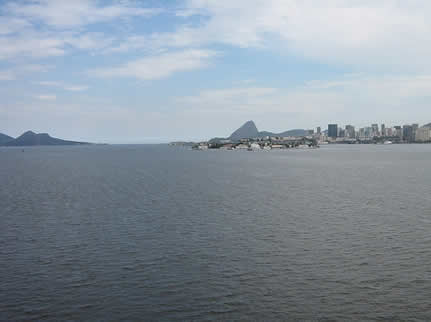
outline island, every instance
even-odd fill
[[[214,138],[208,141],[195,143],[189,142],[172,142],[171,145],[178,146],[190,147],[194,150],[221,149],[224,150],[246,150],[250,151],[261,150],[269,150],[295,148],[318,148],[319,146],[317,141],[314,137],[309,135],[307,130],[297,129],[286,131],[279,133],[275,133],[267,131],[259,131],[254,122],[251,120],[244,123],[241,127],[236,130],[227,138]]]
[[[32,131],[27,131],[20,136],[16,138],[0,133],[0,146],[4,146],[8,147],[17,146],[21,147],[24,146],[59,146],[82,145],[87,145],[92,143],[65,140],[57,138],[52,137],[47,133],[36,133]]]

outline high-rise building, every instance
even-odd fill
[[[345,130],[346,136],[350,138],[355,138],[355,127],[351,125],[346,125]]]
[[[397,125],[395,127],[394,125],[395,135],[396,136],[400,138],[401,141],[403,138],[403,128],[402,130],[401,126]]]
[[[399,137],[401,140],[403,137],[403,132],[401,126],[394,126],[395,132],[395,136]]]
[[[328,124],[328,137],[332,138],[336,138],[338,134],[338,125],[336,124]]]
[[[386,134],[385,128],[385,124],[381,124],[381,132],[380,130],[381,136],[385,136]]]
[[[318,134],[322,133],[321,132],[321,127],[319,127],[321,126],[317,127],[316,132]]]
[[[372,127],[372,134],[373,138],[375,136],[379,136],[379,129],[378,124],[372,124],[371,129]]]
[[[413,131],[413,127],[410,125],[404,125],[403,128],[403,140],[406,142],[412,142],[414,140]]]
[[[415,141],[416,139],[416,131],[418,130],[419,126],[419,124],[415,123],[416,124],[412,124],[412,141]]]
[[[427,127],[421,127],[416,130],[415,140],[419,142],[427,142],[431,141],[431,128]]]

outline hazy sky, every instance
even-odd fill
[[[68,139],[118,143],[167,141],[175,139],[204,139],[216,136],[226,136],[246,121],[252,119],[261,130],[280,131],[295,128],[312,128],[333,122],[361,126],[376,122],[394,125],[414,122],[431,123],[431,0],[224,0],[144,1],[40,0],[18,1],[0,0],[0,131],[15,136],[29,129]]]

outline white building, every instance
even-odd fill
[[[249,147],[249,145],[247,144],[240,144],[236,146],[236,149],[248,149]]]
[[[416,130],[416,135],[415,137],[416,141],[420,142],[424,142],[431,141],[431,128],[425,127],[421,127]]]
[[[250,146],[251,149],[256,150],[260,150],[261,148],[259,144],[257,143],[251,143]]]

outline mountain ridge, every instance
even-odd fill
[[[13,140],[14,140],[14,138],[5,134],[1,133],[0,134],[0,146],[4,144]]]
[[[237,141],[241,139],[258,138],[269,136],[285,137],[290,136],[306,136],[307,131],[303,129],[294,129],[285,131],[280,133],[276,133],[267,131],[259,131],[255,124],[253,120],[249,120],[231,134],[227,139],[233,141]],[[223,140],[222,138],[214,138],[209,141],[216,141]]]
[[[0,146],[41,146],[78,145],[91,144],[86,142],[70,141],[52,137],[47,133],[36,133],[32,131],[27,131],[23,133],[23,134],[16,138],[13,138],[3,134],[5,136],[12,139],[3,141],[1,140],[2,136],[0,136]]]

